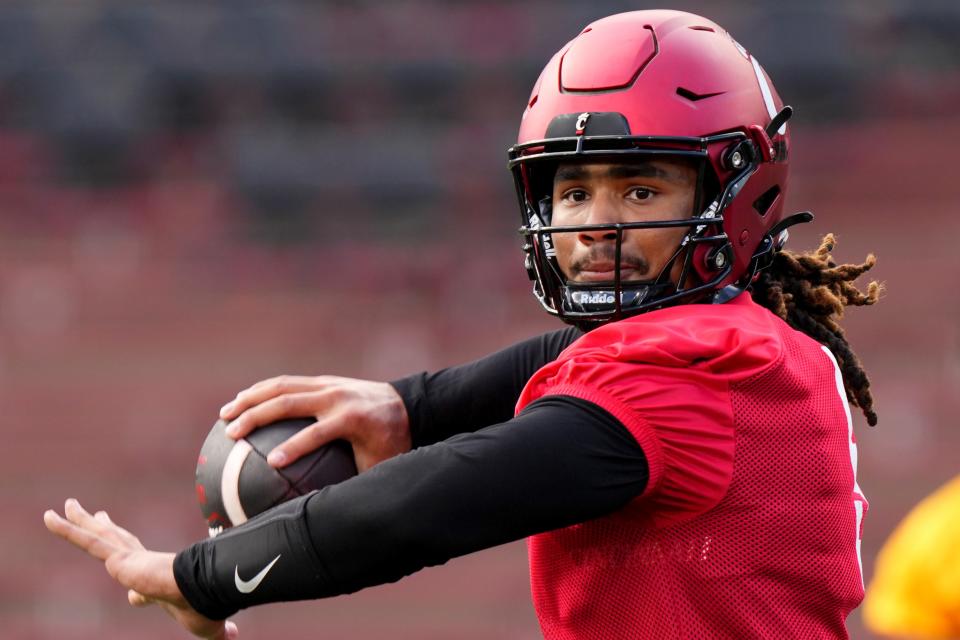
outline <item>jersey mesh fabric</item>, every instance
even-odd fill
[[[559,391],[596,402],[625,422],[651,460],[651,483],[644,495],[610,516],[533,537],[529,541],[532,594],[544,635],[551,640],[596,640],[612,638],[846,638],[845,617],[863,598],[857,546],[856,496],[845,401],[838,392],[833,361],[815,341],[795,331],[744,296],[723,307],[685,306],[641,316],[618,335],[628,340],[600,347],[601,335],[584,348],[582,338],[530,381],[519,406]],[[698,380],[713,379],[712,392],[691,396],[688,403],[665,410],[657,400],[669,396],[680,371]],[[695,425],[699,432],[690,438],[682,425]],[[682,354],[673,361],[665,360],[662,353]],[[624,404],[634,413],[624,421]],[[654,353],[643,345],[653,341]]]

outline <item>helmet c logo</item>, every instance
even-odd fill
[[[583,135],[585,127],[587,121],[591,113],[585,112],[579,115],[576,121],[575,125],[576,131],[576,135]]]

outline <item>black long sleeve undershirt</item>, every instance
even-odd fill
[[[457,556],[612,513],[643,492],[648,478],[647,458],[630,433],[619,421],[595,404],[569,397],[553,396],[536,401],[513,419],[470,433],[464,433],[386,461],[349,480],[281,505],[215,538],[197,544],[177,554],[174,566],[177,583],[187,600],[200,613],[219,620],[242,608],[269,602],[318,598],[352,592],[371,585],[395,581],[424,567],[437,565]],[[240,593],[236,580],[249,580],[277,559],[255,591]]]
[[[491,425],[507,421],[513,416],[517,399],[527,381],[541,367],[557,358],[560,352],[583,334],[578,328],[569,327],[525,340],[480,359],[433,373],[422,372],[391,382],[403,399],[409,416],[413,447],[438,442],[458,433],[473,431]]]

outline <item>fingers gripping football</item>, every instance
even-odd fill
[[[268,459],[273,466],[282,467],[336,439],[348,440],[353,447],[358,469],[362,471],[381,461],[409,450],[411,445],[408,416],[402,400],[393,387],[386,383],[333,376],[281,376],[259,382],[238,394],[236,398],[221,409],[221,418],[232,421],[226,433],[233,438],[244,437],[257,428],[285,418],[313,417],[318,420],[275,448]]]
[[[251,406],[231,422],[226,434],[235,438],[245,437],[256,428],[285,418],[320,417],[330,410],[336,401],[337,390],[330,389],[289,392],[266,398],[259,403]]]
[[[315,423],[306,427],[275,448],[268,456],[268,463],[277,467],[286,465],[317,449],[325,444],[341,437],[341,432],[343,428],[343,421],[337,416],[323,417]]]
[[[250,387],[239,392],[235,399],[226,404],[221,410],[220,417],[228,421],[237,418],[250,408],[255,407],[280,396],[295,394],[321,391],[339,386],[337,382],[348,379],[332,376],[303,376],[283,375],[255,383]],[[238,431],[238,438],[246,434]],[[288,417],[305,417],[303,416],[284,416]]]

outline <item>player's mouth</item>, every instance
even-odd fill
[[[597,263],[590,263],[577,268],[575,274],[575,281],[582,282],[613,282],[616,277],[615,263],[610,262],[601,262]],[[633,264],[620,263],[620,281],[638,279],[640,274],[637,268]]]

